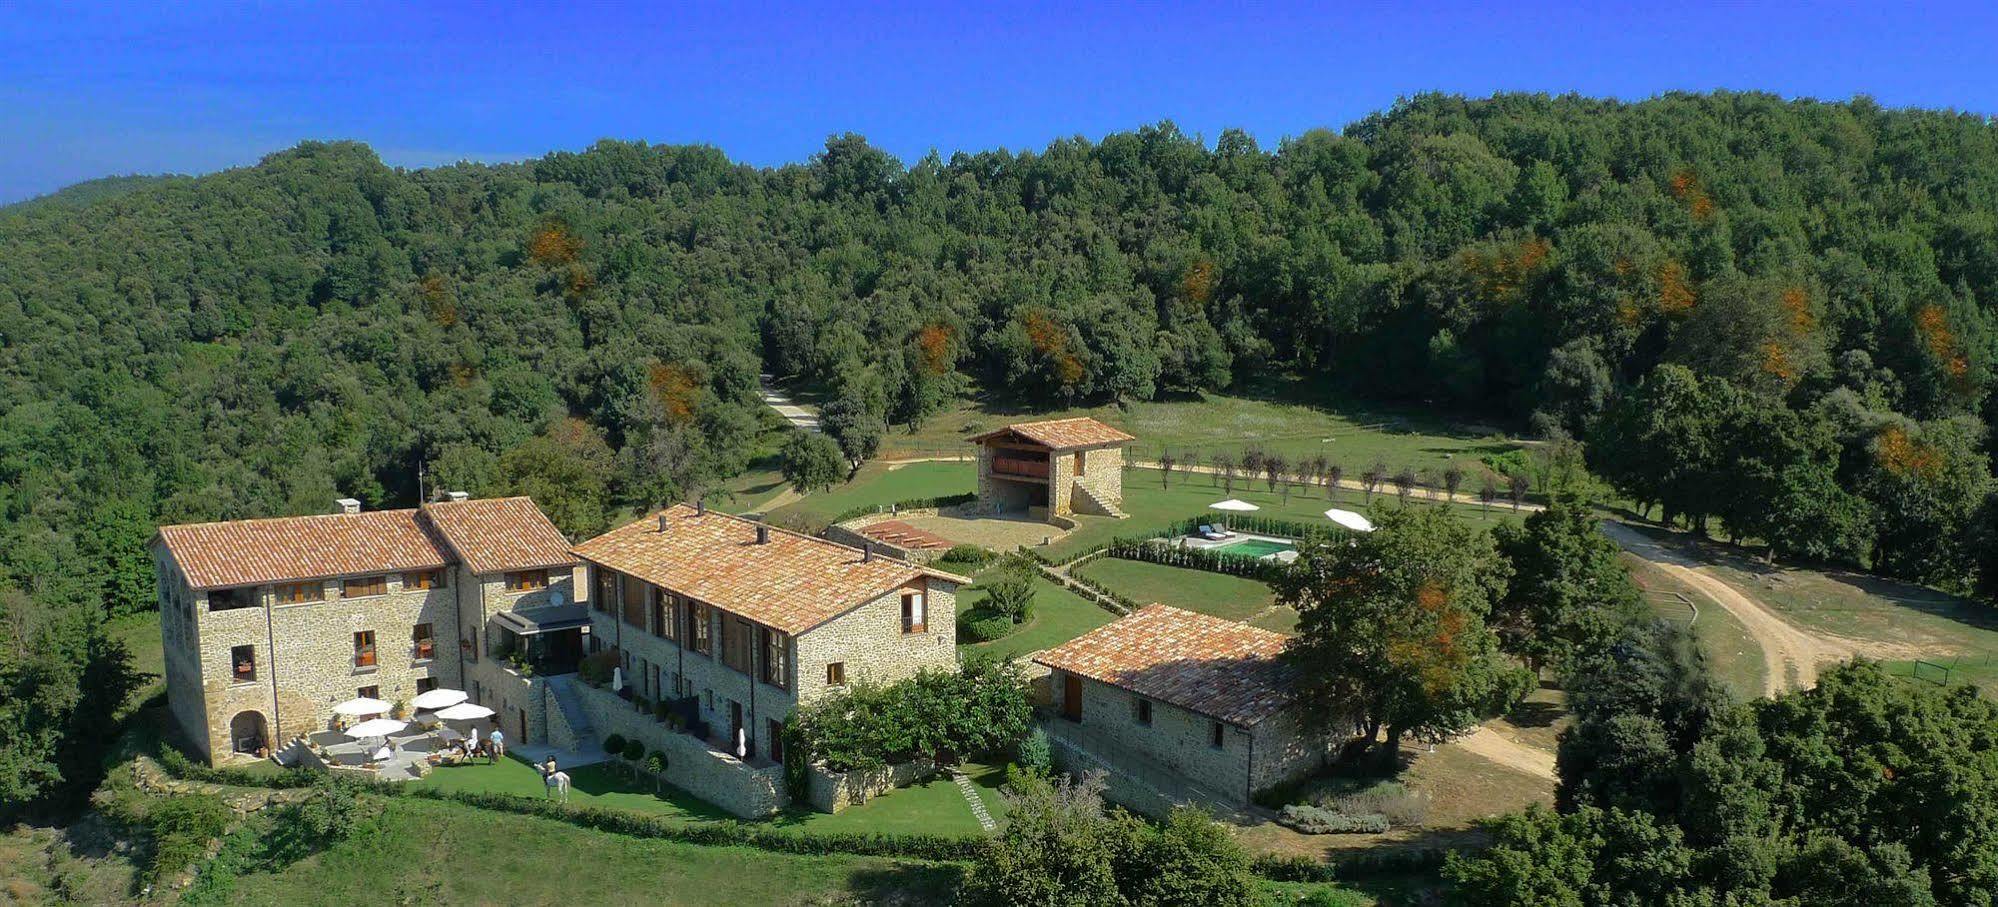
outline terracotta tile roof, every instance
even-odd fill
[[[1154,604],[1034,657],[1036,663],[1106,683],[1239,726],[1250,726],[1282,710],[1291,701],[1290,670],[1278,660],[1288,636],[1233,621],[1158,604]]]
[[[513,497],[428,503],[420,510],[474,575],[536,568],[572,566],[577,562],[563,536],[529,497]]]
[[[1135,442],[1135,437],[1095,419],[1087,417],[1072,418],[1020,423],[972,437],[971,442],[978,442],[1008,434],[1013,434],[1055,450]]]
[[[768,543],[756,544],[757,523],[740,517],[678,505],[574,546],[574,553],[585,559],[707,603],[787,633],[801,633],[924,575],[964,585],[969,579],[878,555],[865,562],[859,549],[770,526]]]
[[[425,528],[415,509],[316,515],[160,527],[159,536],[194,589],[204,589],[328,578],[338,576],[446,567],[451,558],[441,541]]]

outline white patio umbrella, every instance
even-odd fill
[[[611,683],[611,688],[613,692],[620,691],[624,685],[621,666],[614,667],[613,676]]]
[[[407,728],[408,723],[400,720],[384,718],[376,718],[356,724],[345,731],[346,736],[356,739],[383,737],[399,732]]]
[[[369,715],[381,715],[387,713],[391,708],[390,703],[377,699],[366,697],[359,697],[337,704],[333,709],[335,714],[347,717],[355,717]]]
[[[1256,511],[1260,509],[1258,505],[1236,499],[1229,499],[1209,505],[1209,509],[1220,511],[1230,511],[1245,512]]]
[[[1364,516],[1355,512],[1334,508],[1324,512],[1326,517],[1341,526],[1361,532],[1370,532],[1374,530],[1374,525]]]
[[[421,710],[437,710],[461,703],[469,699],[468,694],[460,690],[440,688],[418,694],[412,701],[412,707]]]
[[[495,714],[493,709],[472,703],[464,702],[442,709],[435,713],[437,718],[448,721],[464,721],[475,720],[490,717]]]

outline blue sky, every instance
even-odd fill
[[[358,138],[400,166],[527,157],[608,137],[715,144],[737,159],[766,165],[806,159],[833,133],[854,131],[909,161],[928,151],[1037,147],[1061,136],[1097,136],[1168,118],[1207,138],[1239,126],[1268,146],[1312,127],[1340,127],[1405,95],[1430,89],[1481,95],[1508,90],[1570,91],[1635,99],[1670,90],[1745,89],[1837,99],[1865,93],[1890,106],[1935,106],[1998,114],[1998,3],[1792,4],[1776,3],[1534,4],[1498,2],[1471,4],[1085,4],[752,6],[572,3],[558,5],[189,3],[71,7],[11,2],[0,13],[0,203],[111,173],[213,172],[308,139]]]

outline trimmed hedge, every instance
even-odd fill
[[[1014,632],[1017,626],[1012,620],[1003,615],[977,616],[959,624],[967,640],[978,643],[993,641],[1003,638]]]
[[[1279,823],[1306,834],[1384,833],[1389,829],[1389,823],[1385,815],[1377,813],[1353,815],[1326,808],[1301,804],[1291,804],[1282,808]]]
[[[1178,547],[1163,543],[1155,538],[1120,538],[1111,542],[1106,551],[1107,556],[1248,578],[1268,582],[1278,581],[1294,568],[1290,565],[1207,549]]]
[[[1324,883],[1344,882],[1390,875],[1431,874],[1439,871],[1451,850],[1439,847],[1383,848],[1337,851],[1325,861],[1300,856],[1259,855],[1251,859],[1251,870],[1261,877],[1279,882]]]

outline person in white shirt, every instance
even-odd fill
[[[488,753],[489,764],[496,763],[497,759],[504,755],[505,749],[505,742],[503,732],[496,725],[488,737],[490,745]]]

